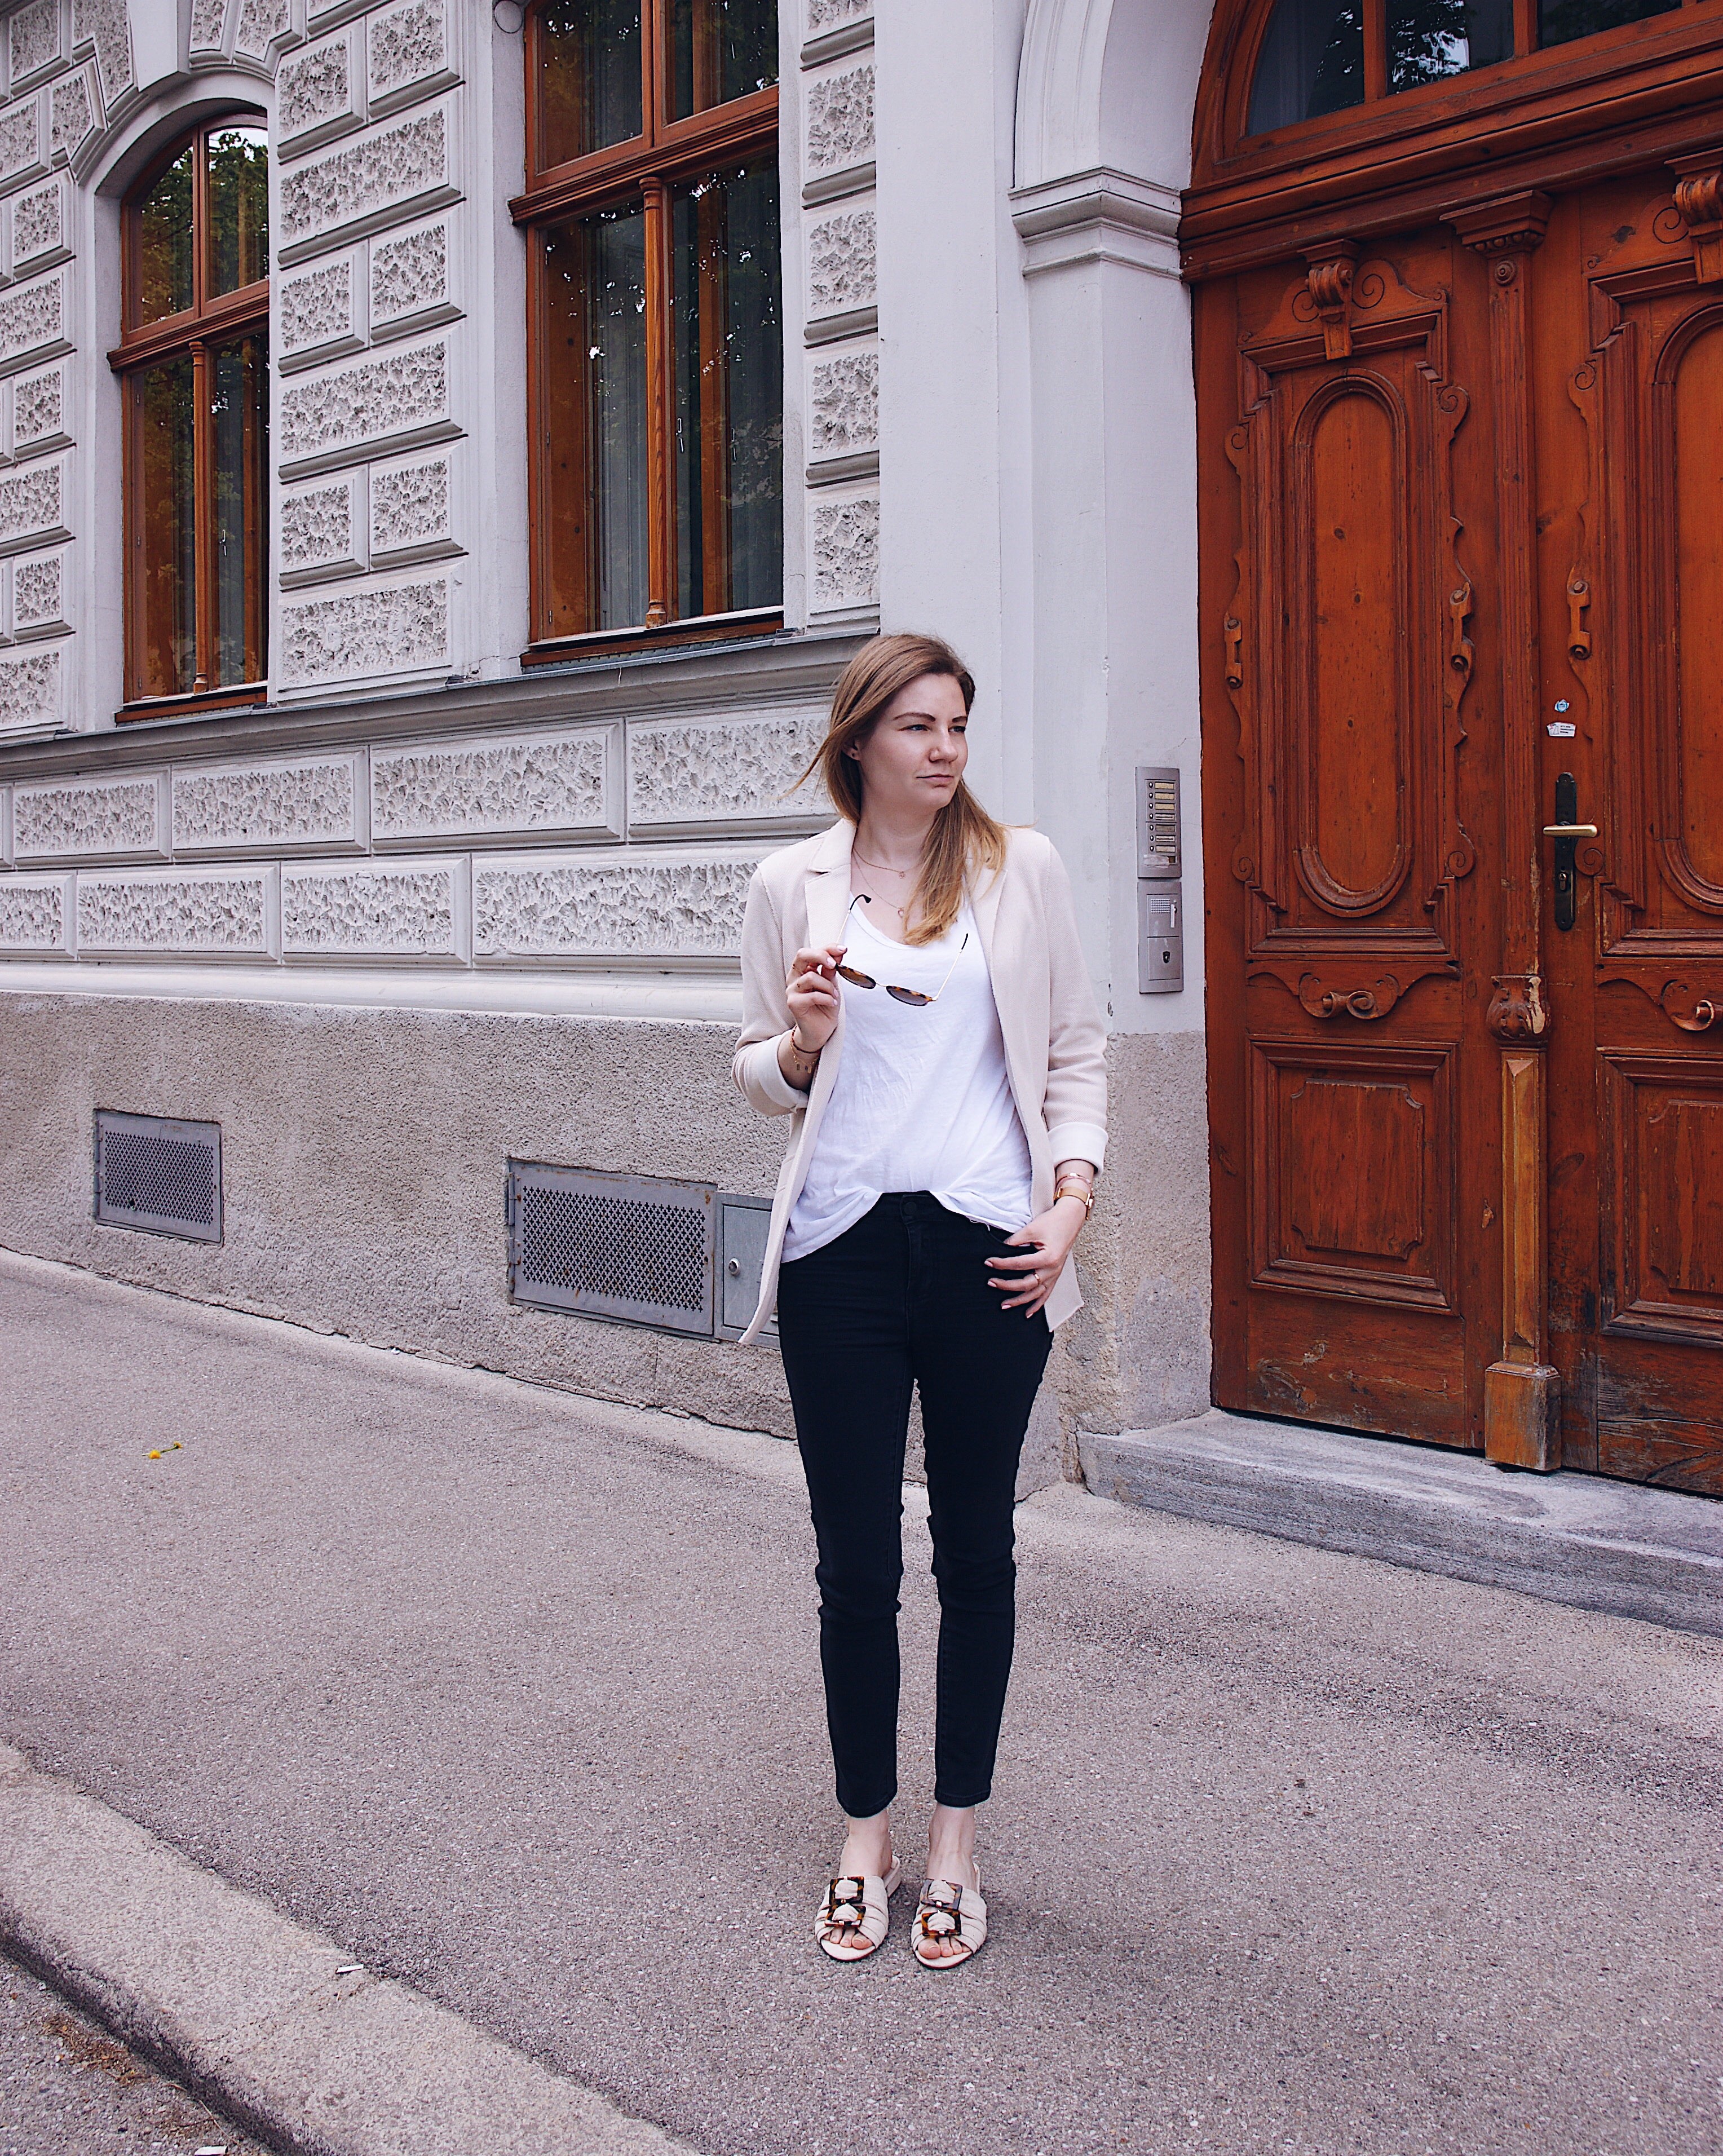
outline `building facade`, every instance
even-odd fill
[[[731,1087],[741,906],[754,863],[823,820],[799,777],[843,663],[879,626],[946,635],[978,677],[971,778],[996,814],[1046,829],[1068,861],[1110,1041],[1115,1140],[1080,1263],[1088,1306],[1059,1336],[1033,1471],[1067,1471],[1078,1431],[1143,1428],[1223,1404],[1713,1488],[1723,1486],[1723,1066],[1705,1037],[1723,993],[1723,864],[1717,858],[1723,480],[1723,0],[1642,13],[1626,0],[25,0],[0,18],[0,1242],[215,1301],[749,1428],[789,1427],[776,1352],[725,1339],[726,1285],[746,1282],[748,1208],[771,1189],[780,1143]],[[218,1224],[171,1235],[122,1165],[218,1142]]]

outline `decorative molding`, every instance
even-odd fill
[[[88,43],[93,46],[103,104],[110,115],[136,86],[126,0],[73,0],[73,38],[74,50]]]
[[[805,484],[812,489],[879,478],[880,467],[879,453],[875,449],[811,461],[804,467]]]
[[[1331,360],[1350,358],[1352,349],[1351,313],[1356,265],[1361,251],[1356,243],[1341,238],[1303,250],[1307,266],[1307,291],[1324,331],[1326,357]]]
[[[13,95],[62,64],[67,57],[63,42],[61,0],[32,0],[9,17],[7,26],[8,91]]]
[[[96,133],[98,108],[90,70],[82,70],[54,85],[49,95],[49,157],[77,164],[85,146]]]
[[[187,50],[192,54],[218,58],[225,57],[228,0],[192,0]]]
[[[448,343],[439,338],[428,343],[390,351],[285,386],[279,397],[275,434],[283,479],[306,476],[390,449],[403,449],[452,437],[460,431],[453,417]]]
[[[44,146],[44,102],[40,96],[32,96],[26,101],[0,112],[0,187],[10,189],[46,172],[49,156]]]
[[[292,0],[242,0],[235,39],[235,54],[267,65],[270,48],[286,40],[294,31]]]
[[[373,752],[371,761],[371,827],[373,844],[380,849],[437,839],[517,839],[530,834],[551,839],[619,837],[621,728],[611,726],[550,734],[455,742],[431,742]]]
[[[873,305],[818,321],[808,321],[804,325],[804,344],[812,348],[876,336],[879,329],[878,310]]]
[[[159,870],[130,874],[81,872],[76,881],[77,947],[82,954],[137,956],[182,954],[211,957],[272,958],[276,956],[275,868],[261,866],[185,870]]]
[[[805,182],[801,194],[803,208],[811,208],[873,191],[877,186],[877,166],[871,158],[865,162],[840,169]]]
[[[1181,275],[1177,237],[1181,209],[1178,191],[1106,167],[1097,167],[1012,192],[1013,221],[1023,243],[1026,277],[1088,262],[1110,262],[1174,279]]]
[[[1669,160],[1668,168],[1676,176],[1674,192],[1676,208],[1686,228],[1693,257],[1696,283],[1705,285],[1723,282],[1723,157],[1715,149],[1705,153]]]
[[[469,865],[464,860],[389,861],[349,866],[284,869],[281,873],[282,953],[287,960],[343,958],[466,963],[471,949]]]
[[[1452,226],[1467,246],[1484,256],[1506,256],[1532,252],[1541,244],[1553,208],[1552,198],[1536,190],[1526,190],[1440,213],[1443,220]],[[1499,270],[1498,281],[1507,282],[1514,273],[1510,270],[1505,277]]]
[[[62,717],[62,672],[60,651],[57,648],[28,656],[0,659],[0,730],[34,730],[59,724]]]
[[[363,850],[367,843],[367,791],[359,752],[346,754],[272,763],[178,767],[172,777],[172,843],[176,855]]]
[[[56,173],[44,182],[28,188],[13,199],[9,223],[9,269],[13,278],[32,275],[69,258],[72,251],[67,242],[69,223],[66,178]]]
[[[447,670],[449,652],[449,584],[444,578],[382,588],[363,585],[336,596],[281,605],[278,644],[279,679],[283,686],[372,679],[438,668]]]
[[[851,170],[872,160],[874,155],[874,69],[870,62],[811,83],[806,95],[806,170],[812,175]]]
[[[628,728],[628,825],[631,834],[666,837],[733,827],[827,823],[832,814],[829,799],[817,777],[797,792],[792,792],[825,735],[826,711],[823,706],[745,719],[705,717],[630,722]]]
[[[284,171],[279,178],[280,232],[277,259],[283,266],[381,226],[404,221],[458,198],[453,109],[445,103],[411,115],[372,135]]]
[[[1490,1032],[1503,1043],[1523,1045],[1539,1042],[1547,1032],[1550,1012],[1543,998],[1541,977],[1533,974],[1496,977],[1493,993],[1485,1017]]]
[[[802,45],[799,56],[801,66],[807,70],[844,58],[855,52],[872,46],[874,41],[874,25],[871,18],[851,21],[812,37]]]
[[[474,862],[473,946],[475,962],[532,961],[543,963],[641,960],[734,961],[738,955],[747,889],[758,858],[685,858],[665,860],[640,855],[605,860],[540,856],[495,857]]]
[[[835,26],[849,23],[859,18],[872,16],[876,0],[807,0],[807,26],[810,38],[828,31]]]
[[[13,838],[14,857],[21,865],[54,861],[166,860],[168,855],[167,788],[165,771],[135,776],[79,779],[17,787],[13,798]]]
[[[74,880],[70,874],[49,877],[8,875],[0,876],[0,950],[12,956],[64,957],[70,954]]]

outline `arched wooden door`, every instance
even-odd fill
[[[1723,0],[1639,13],[1644,0],[1223,0],[1213,28],[1182,238],[1196,305],[1218,1400],[1225,1406],[1484,1448],[1506,1464],[1576,1466],[1723,1494]]]

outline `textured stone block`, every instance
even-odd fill
[[[874,69],[870,64],[853,67],[811,85],[807,100],[807,169],[814,176],[869,162],[874,156]]]
[[[281,274],[272,294],[272,333],[283,368],[295,369],[357,349],[362,342],[356,312],[356,261],[351,253],[298,271]]]
[[[191,18],[189,44],[191,52],[207,55],[221,53],[224,49],[228,0],[193,0]]]
[[[875,0],[808,0],[807,19],[809,35],[817,35],[872,14]]]
[[[80,778],[17,786],[13,797],[13,839],[15,857],[20,861],[113,858],[166,858],[166,773],[155,773],[110,778]]]
[[[449,654],[449,588],[444,579],[379,589],[361,587],[334,596],[282,605],[279,640],[279,678],[285,685],[350,681],[447,666]]]
[[[814,458],[842,456],[877,448],[879,439],[879,362],[876,352],[847,352],[813,365],[808,417],[809,454]]]
[[[372,467],[369,481],[369,543],[373,563],[403,562],[457,552],[452,523],[452,475],[449,458],[444,456],[396,467]]]
[[[291,0],[242,0],[234,47],[239,55],[259,60],[266,60],[271,46],[288,36],[292,28]]]
[[[282,950],[288,958],[367,958],[466,963],[469,947],[467,866],[464,861],[400,861],[333,867],[291,868],[282,871]]]
[[[13,204],[10,255],[13,276],[25,275],[46,268],[69,254],[65,179],[57,175],[17,196]]]
[[[346,365],[284,388],[278,399],[276,436],[284,476],[326,468],[393,443],[407,445],[457,432],[452,415],[448,346],[441,339]]]
[[[150,955],[261,959],[274,957],[272,901],[274,867],[82,873],[76,881],[77,937],[79,952],[95,955]]]
[[[9,956],[63,956],[69,953],[72,917],[72,878],[69,875],[47,877],[14,875],[0,876],[0,951]]]
[[[38,168],[44,162],[41,139],[41,100],[35,97],[0,113],[0,183],[13,182]]]
[[[274,762],[177,769],[172,781],[172,836],[176,854],[362,848],[366,834],[366,797],[358,751]]]
[[[820,707],[746,718],[684,719],[631,722],[628,730],[629,829],[669,830],[779,819],[803,821],[830,814],[828,798],[817,778],[799,789],[795,786],[825,733],[825,711]]]
[[[374,338],[403,335],[447,319],[456,311],[451,287],[449,233],[446,221],[440,221],[372,244],[369,268],[369,310],[371,332]]]
[[[363,34],[351,28],[327,40],[292,54],[282,62],[277,75],[277,125],[279,156],[292,158],[362,123],[363,113],[355,36]]]
[[[33,283],[0,295],[0,372],[71,349],[69,329],[67,270],[64,266]]]
[[[351,144],[285,170],[279,182],[280,247],[283,259],[297,259],[319,245],[397,218],[403,219],[453,197],[449,110],[442,106],[414,113]]]
[[[810,314],[815,316],[848,312],[876,304],[876,215],[872,209],[842,213],[811,223],[808,228],[808,300]]]
[[[756,860],[656,859],[644,855],[603,860],[531,857],[475,860],[474,866],[474,950],[475,959],[546,962],[634,957],[721,960],[737,957],[747,888]]]
[[[617,728],[608,726],[531,737],[515,737],[376,750],[372,752],[371,828],[375,844],[421,843],[428,839],[534,834],[555,837],[611,834],[618,829],[613,767],[618,758]]]
[[[63,552],[20,559],[13,567],[13,633],[20,641],[69,631],[69,586],[67,555]]]
[[[110,111],[136,85],[126,0],[73,0],[73,33],[74,48],[92,43],[104,105]]]
[[[51,157],[74,159],[95,129],[95,104],[87,75],[82,70],[53,86],[49,100],[49,146]]]
[[[342,474],[331,481],[295,492],[284,492],[279,499],[278,543],[282,583],[291,586],[361,570],[359,532],[362,509],[355,496],[362,490],[362,475]]]
[[[372,13],[368,23],[368,90],[372,113],[377,115],[439,91],[458,80],[449,0],[403,0]]]
[[[875,604],[878,598],[879,508],[878,498],[864,497],[816,506],[813,516],[813,602],[815,611],[835,611]]]
[[[14,382],[13,394],[13,448],[14,455],[20,457],[70,444],[64,427],[64,393],[63,368],[58,364],[33,374],[21,376]]]
[[[61,655],[58,649],[28,656],[0,659],[0,729],[34,727],[59,722],[62,716],[62,683]]]
[[[66,490],[64,457],[27,466],[0,479],[0,552],[13,551],[71,536],[64,521]]]
[[[8,82],[14,91],[31,78],[59,65],[64,56],[62,41],[60,0],[33,0],[12,15],[7,25],[9,65]]]

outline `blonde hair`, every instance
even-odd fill
[[[876,636],[862,648],[845,669],[834,690],[827,736],[797,784],[818,773],[838,811],[853,826],[860,823],[864,783],[859,765],[849,751],[864,743],[895,697],[917,680],[933,674],[957,682],[967,713],[973,703],[976,683],[951,645],[932,636],[903,634]],[[1008,844],[1005,829],[987,814],[960,779],[952,797],[937,814],[926,841],[919,878],[905,913],[920,915],[905,935],[906,942],[917,946],[936,941],[946,934],[961,914],[967,886],[977,869],[996,871],[1004,865]]]

